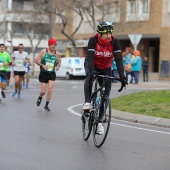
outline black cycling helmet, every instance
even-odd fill
[[[113,30],[113,25],[114,27],[113,22],[108,22],[100,21],[97,26],[97,32],[102,33],[106,33],[111,32],[112,34]]]

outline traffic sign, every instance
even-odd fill
[[[140,41],[142,37],[142,34],[128,34],[129,38],[130,38],[131,42],[133,45],[134,46],[134,50],[138,49],[137,48],[137,46]]]

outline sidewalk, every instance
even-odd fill
[[[143,115],[136,114],[125,112],[120,111],[112,109],[112,118],[113,118],[121,120],[129,121],[131,122],[145,124],[155,126],[163,127],[167,128],[170,128],[170,119],[166,119],[162,118],[154,117]]]
[[[170,119],[169,119],[154,117],[143,115],[136,114],[125,112],[120,111],[112,109],[112,118],[128,121],[130,121],[136,123],[140,123],[149,125],[162,127],[169,128],[170,128]],[[149,82],[141,82],[137,85],[128,85],[126,90],[131,89],[135,89],[139,88],[148,90],[170,90],[170,81],[151,81]]]

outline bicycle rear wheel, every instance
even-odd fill
[[[83,138],[86,142],[89,138],[91,133],[92,127],[92,114],[90,113],[86,114],[88,113],[83,113],[85,112],[83,109],[82,114],[83,112],[82,117],[81,120],[82,118],[82,132]]]
[[[111,118],[111,107],[110,100],[108,96],[104,96],[101,103],[100,108],[103,113],[101,119],[100,117],[100,121],[96,123],[93,124],[93,141],[96,147],[101,147],[104,143],[107,137],[109,130]],[[102,134],[98,134],[97,132],[98,124],[99,122],[102,123],[102,124],[104,128],[104,133]]]

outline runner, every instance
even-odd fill
[[[57,51],[55,49],[57,45],[57,43],[55,39],[51,38],[50,40],[49,38],[48,45],[49,47],[46,49],[41,50],[37,57],[36,56],[35,63],[40,66],[39,83],[40,81],[41,85],[40,95],[38,98],[37,102],[37,106],[40,106],[42,100],[42,96],[44,96],[46,92],[46,88],[48,88],[46,97],[46,104],[44,108],[46,111],[50,111],[48,105],[52,96],[52,91],[54,86],[54,82],[56,78],[55,68],[57,72],[58,71],[60,66],[60,53]],[[48,83],[48,87],[47,86]]]
[[[1,103],[1,94],[3,98],[7,98],[6,97],[4,90],[6,89],[7,79],[8,66],[12,64],[12,60],[10,56],[5,50],[5,46],[4,44],[0,44],[0,93],[1,91],[0,100]]]
[[[25,77],[23,78],[23,82],[22,86],[28,88],[29,81],[30,73],[30,69],[31,63],[32,62],[28,63],[29,62],[25,63]]]
[[[12,57],[14,64],[13,62],[14,68],[13,67],[14,71],[15,85],[15,90],[12,94],[12,98],[13,97],[18,93],[18,98],[21,99],[21,94],[22,84],[23,78],[25,74],[25,68],[24,64],[26,63],[30,63],[30,59],[27,52],[23,51],[24,47],[23,44],[19,44],[18,47],[18,51],[14,51],[12,55]]]

